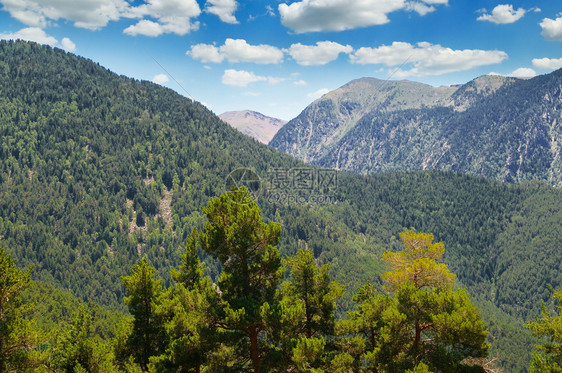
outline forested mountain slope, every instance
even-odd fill
[[[322,130],[324,123],[337,123],[335,112],[343,110],[345,104],[329,108],[332,101],[329,96],[312,104],[298,117],[286,125],[270,143],[274,147],[320,166],[346,170],[358,173],[368,173],[398,170],[420,170],[431,169],[452,170],[506,181],[543,180],[557,187],[562,187],[562,156],[560,151],[562,144],[562,69],[550,74],[526,80],[491,76],[480,77],[458,88],[455,92],[431,105],[419,107],[403,107],[393,111],[382,108],[364,107],[365,113],[341,136],[336,138]],[[312,144],[323,144],[324,148],[321,153],[307,152]],[[314,117],[308,114],[315,110]],[[392,102],[400,101],[393,97]]]
[[[268,185],[273,175],[294,175],[298,172],[318,176],[320,171],[236,132],[201,105],[158,85],[117,76],[91,61],[32,43],[1,41],[0,54],[0,245],[13,255],[20,267],[34,266],[33,277],[69,291],[83,299],[121,308],[124,291],[120,279],[142,255],[148,259],[168,282],[170,266],[176,266],[190,230],[205,221],[200,209],[212,197],[224,191],[227,174],[240,167],[252,168],[262,180],[262,192],[258,201],[266,217],[282,224],[281,254],[294,254],[299,246],[312,248],[320,263],[331,262],[331,273],[349,288],[348,294],[368,280],[379,284],[383,250],[399,248],[398,233],[406,229],[431,232],[447,247],[445,260],[461,282],[486,305],[487,318],[497,325],[507,325],[509,316],[520,322],[539,312],[540,300],[549,301],[548,285],[561,286],[562,234],[562,192],[542,183],[509,184],[448,172],[398,172],[365,177],[344,172],[336,173],[332,184],[302,189],[293,184],[277,190]],[[519,337],[514,347],[509,331],[497,329],[495,345],[505,363],[523,370],[527,363],[515,362],[533,348],[527,340]],[[207,260],[208,272],[215,276],[220,269],[216,262]],[[354,307],[349,295],[343,298],[340,308]],[[523,333],[520,327],[512,333]]]

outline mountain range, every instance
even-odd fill
[[[446,247],[444,260],[471,294],[490,329],[491,352],[509,372],[526,372],[534,340],[522,325],[540,312],[542,300],[551,307],[549,286],[562,287],[562,191],[540,181],[510,183],[448,171],[389,172],[365,176],[314,167],[245,136],[222,121],[202,105],[161,86],[115,74],[96,63],[60,50],[25,42],[0,41],[0,243],[21,267],[33,266],[33,279],[67,291],[87,302],[96,302],[108,308],[123,310],[124,289],[120,280],[142,256],[156,267],[165,284],[170,284],[169,267],[177,266],[192,228],[204,225],[205,217],[201,210],[210,198],[224,192],[233,174],[238,176],[241,169],[251,171],[260,182],[258,202],[265,219],[280,222],[282,229],[279,250],[283,256],[294,254],[298,248],[311,248],[319,264],[330,263],[330,275],[346,286],[348,293],[339,304],[340,316],[355,305],[350,295],[368,280],[384,292],[379,275],[385,268],[381,253],[401,248],[397,235],[404,230],[433,233]],[[471,106],[468,94],[455,101],[460,88],[435,89],[420,97],[416,83],[397,84],[403,104],[382,100],[388,108],[408,104],[413,112],[437,109],[436,102],[459,102],[457,112],[469,112],[460,106]],[[499,79],[495,93],[475,88],[472,95],[491,97],[520,81]],[[216,278],[221,266],[202,254],[208,274]],[[360,111],[350,104],[346,116]]]
[[[275,118],[269,117],[257,112],[248,110],[241,111],[231,111],[218,115],[221,119],[233,127],[264,144],[268,144],[274,136],[287,122],[287,121]]]
[[[316,165],[364,174],[388,171],[437,169],[457,171],[506,181],[543,180],[557,187],[562,187],[562,125],[562,69],[549,74],[529,79],[508,78],[499,76],[483,76],[462,85],[437,88],[409,81],[385,81],[369,78],[355,80],[313,102],[298,116],[281,129],[271,141],[270,145],[286,153]]]

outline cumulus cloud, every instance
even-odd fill
[[[200,15],[201,11],[196,0],[146,0],[137,6],[131,6],[131,2],[126,0],[0,0],[4,10],[8,11],[12,17],[29,26],[44,28],[61,19],[73,22],[76,27],[97,30],[105,26],[111,21],[116,21],[122,18],[140,19],[137,23],[126,28],[123,32],[129,35],[135,35],[158,36],[165,33],[172,33],[183,35],[199,28],[199,23],[191,21]],[[225,5],[235,0],[209,0],[213,9],[225,16]]]
[[[533,69],[529,68],[518,68],[511,73],[506,76],[521,78],[528,78],[533,77],[537,75],[535,71]]]
[[[106,26],[108,22],[118,20],[123,12],[125,12],[129,5],[125,0],[82,0],[78,1],[74,0],[0,0],[4,10],[8,11],[12,17],[28,26],[39,27],[46,27],[53,21],[64,19],[71,21],[77,27],[96,30]]]
[[[161,85],[167,83],[169,80],[168,76],[165,74],[158,74],[153,77],[152,82]]]
[[[191,47],[191,50],[186,52],[187,55],[191,55],[194,59],[198,60],[204,63],[221,63],[224,59],[224,57],[216,46],[207,44],[196,44]]]
[[[247,62],[261,64],[277,64],[282,62],[284,55],[283,51],[276,47],[269,45],[250,45],[243,39],[234,39],[228,38],[222,46],[218,47],[207,44],[199,44],[192,46],[190,51],[185,53],[204,63],[220,63],[225,59],[232,63]]]
[[[483,14],[476,19],[479,21],[487,21],[492,22],[498,24],[508,24],[516,22],[520,19],[525,15],[526,11],[525,9],[521,8],[514,10],[513,5],[505,4],[500,4],[493,9],[491,13],[487,13]]]
[[[205,10],[206,12],[217,15],[223,22],[231,24],[237,24],[239,23],[234,14],[238,6],[237,0],[207,0]]]
[[[543,58],[541,59],[533,59],[532,62],[533,66],[537,68],[543,69],[556,70],[562,68],[562,58],[558,59]]]
[[[544,18],[540,25],[542,29],[541,35],[547,40],[554,41],[562,41],[562,16],[554,20],[548,18]]]
[[[326,88],[323,88],[316,91],[307,94],[307,97],[313,100],[319,99],[320,98],[324,95],[330,92],[330,90]]]
[[[66,37],[64,37],[61,41],[61,47],[66,50],[70,52],[74,52],[76,50],[76,46],[74,42],[72,42],[72,40]]]
[[[28,27],[12,33],[0,34],[0,39],[5,39],[18,40],[18,39],[36,42],[36,43],[49,45],[53,47],[59,47],[64,49],[72,53],[76,48],[75,44],[67,37],[63,38],[59,44],[58,40],[55,37],[48,35],[45,31],[40,28],[36,27]]]
[[[317,66],[326,64],[337,59],[340,53],[350,54],[354,49],[349,45],[341,45],[341,44],[329,41],[323,41],[321,42],[317,42],[316,45],[303,45],[299,43],[291,45],[287,52],[299,65],[308,66]]]
[[[281,18],[282,24],[298,33],[325,31],[340,31],[362,27],[385,24],[389,22],[387,15],[390,13],[404,8],[405,4],[404,0],[358,0],[354,1],[344,0],[301,0],[293,3],[289,5],[285,4],[280,4],[278,8]]]
[[[370,26],[385,24],[389,22],[388,14],[399,10],[414,11],[422,16],[435,10],[434,5],[447,5],[449,0],[413,0],[409,1],[401,0],[301,0],[288,5],[281,3],[278,7],[282,24],[298,33],[332,31],[340,31]]]
[[[455,50],[438,45],[425,42],[421,42],[414,45],[404,42],[396,42],[388,46],[384,45],[376,48],[363,47],[357,50],[351,57],[351,62],[359,64],[382,64],[390,67],[406,65],[414,65],[408,70],[403,70],[399,67],[394,74],[398,77],[439,75],[451,72],[468,70],[475,67],[499,63],[508,58],[506,52],[495,50],[490,51],[465,49],[467,50]]]
[[[134,25],[129,26],[123,31],[124,33],[132,36],[141,35],[155,37],[162,35],[165,31],[162,25],[156,22],[142,19]]]
[[[226,69],[222,77],[222,83],[226,85],[236,86],[241,87],[245,87],[252,83],[266,81],[270,84],[276,84],[287,79],[267,76],[260,76],[255,74],[255,73],[242,70]]]
[[[237,63],[238,62],[251,62],[261,64],[276,64],[281,62],[283,58],[283,52],[279,48],[269,45],[261,44],[263,45],[250,45],[243,39],[234,39],[228,38],[223,46],[220,47],[220,51],[229,62]]]
[[[196,0],[149,0],[144,4],[129,8],[123,16],[131,18],[142,18],[137,24],[127,27],[123,33],[133,36],[140,35],[155,37],[167,33],[173,33],[179,35],[184,35],[199,28],[199,23],[191,20],[201,15],[201,10]]]
[[[40,44],[44,44],[52,46],[58,45],[58,40],[55,38],[49,35],[43,30],[37,27],[28,27],[30,28],[25,28],[13,33],[4,34],[0,34],[0,39],[10,39],[15,40],[19,39],[24,40],[36,42]]]

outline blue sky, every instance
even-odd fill
[[[93,60],[119,74],[156,82],[203,103],[217,114],[227,111],[248,109],[286,120],[292,119],[321,94],[337,88],[351,80],[367,76],[383,79],[408,79],[437,86],[464,83],[478,76],[490,73],[515,76],[529,76],[548,73],[562,67],[562,0],[513,1],[457,0],[134,0],[0,0],[0,39],[21,38],[59,47]]]

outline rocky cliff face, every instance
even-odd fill
[[[226,112],[218,116],[223,120],[243,133],[254,138],[262,143],[267,144],[274,136],[287,122],[283,120],[269,117],[257,112],[246,110],[242,111],[236,111]]]
[[[435,88],[424,84],[408,81],[387,81],[370,78],[362,78],[351,82],[325,95],[311,104],[296,118],[290,121],[285,128],[274,137],[270,145],[291,155],[309,162],[313,162],[329,154],[340,140],[366,115],[373,112],[387,113],[401,110],[436,106],[448,99],[458,89],[454,87],[443,87]]]
[[[560,150],[562,143],[562,127],[560,123],[562,116],[562,69],[551,74],[525,80],[495,76],[483,76],[461,86],[435,88],[412,82],[393,82],[385,84],[380,81],[361,79],[328,94],[308,107],[296,118],[287,124],[271,141],[270,145],[309,162],[322,166],[360,173],[369,173],[396,170],[439,169],[453,170],[508,181],[540,179],[562,188],[562,164]]]

